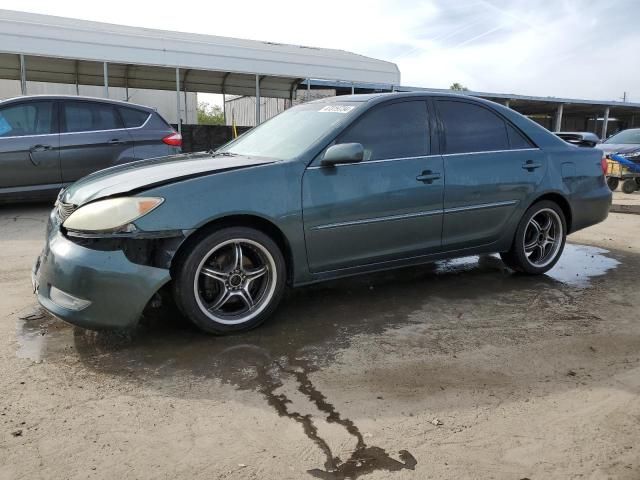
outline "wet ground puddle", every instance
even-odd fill
[[[305,434],[324,455],[324,465],[307,470],[314,477],[324,479],[354,478],[379,470],[391,472],[415,468],[417,461],[407,450],[397,449],[397,454],[367,443],[354,421],[343,416],[323,393],[312,382],[311,375],[332,361],[336,353],[350,345],[350,339],[357,334],[380,334],[391,328],[406,324],[411,313],[423,308],[431,295],[450,299],[453,306],[459,298],[489,296],[498,291],[514,292],[514,302],[520,289],[580,289],[588,287],[593,278],[604,275],[620,263],[600,248],[568,244],[560,261],[546,276],[530,277],[514,274],[495,256],[469,257],[302,288],[291,293],[271,320],[256,330],[230,337],[211,337],[198,333],[170,310],[144,320],[139,328],[130,333],[94,332],[72,327],[37,310],[17,321],[17,356],[39,362],[82,362],[85,367],[105,375],[120,376],[130,381],[153,386],[155,382],[165,385],[186,378],[219,380],[240,389],[260,392],[270,410],[299,424]],[[317,426],[323,422],[339,425],[355,440],[355,446],[346,459],[334,454],[327,439],[323,439]],[[301,414],[284,392],[284,385],[293,386],[320,414]]]

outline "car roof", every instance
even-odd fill
[[[154,108],[147,106],[124,101],[120,100],[108,99],[97,97],[70,95],[59,95],[43,94],[41,95],[29,95],[14,97],[0,101],[0,106],[9,103],[24,101],[43,100],[70,100],[89,101],[101,103],[106,103],[142,109],[152,112],[156,110]]]
[[[463,99],[478,103],[492,105],[497,103],[477,97],[456,93],[449,93],[425,91],[417,92],[385,92],[366,94],[344,95],[317,99],[308,103],[319,103],[350,102],[366,102],[377,103],[392,99],[407,98],[411,98],[415,97],[420,98],[432,97],[455,99]]]

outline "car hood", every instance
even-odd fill
[[[186,154],[143,160],[108,168],[91,174],[79,180],[64,190],[60,197],[60,201],[78,206],[100,198],[140,191],[157,186],[196,177],[232,170],[247,168],[272,163],[273,159],[239,156],[224,156],[213,153],[198,153],[196,154]]]
[[[640,150],[640,145],[636,144],[613,144],[603,143],[598,145],[595,147],[602,150],[606,153],[618,153],[623,154],[635,152]]]

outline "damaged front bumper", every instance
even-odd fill
[[[169,260],[185,236],[178,236],[164,239],[157,236],[153,238],[104,239],[82,239],[68,238],[60,229],[52,212],[47,230],[47,241],[44,249],[34,265],[32,279],[38,300],[43,307],[54,315],[70,323],[89,329],[109,329],[130,328],[136,324],[146,305],[156,292],[170,280]]]

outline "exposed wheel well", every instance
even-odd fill
[[[537,198],[532,204],[532,205],[540,201],[545,200],[553,201],[555,203],[560,207],[565,217],[567,228],[567,232],[570,233],[572,226],[572,215],[571,208],[569,203],[562,195],[555,193],[547,193]]]
[[[179,262],[179,257],[189,250],[189,246],[196,242],[204,235],[206,235],[213,231],[223,228],[243,226],[256,229],[269,236],[279,247],[284,257],[287,270],[287,281],[290,282],[293,277],[293,258],[290,245],[282,231],[273,223],[263,218],[252,215],[233,215],[214,220],[203,225],[190,235],[180,246],[173,257],[171,263],[172,279],[174,269]]]

